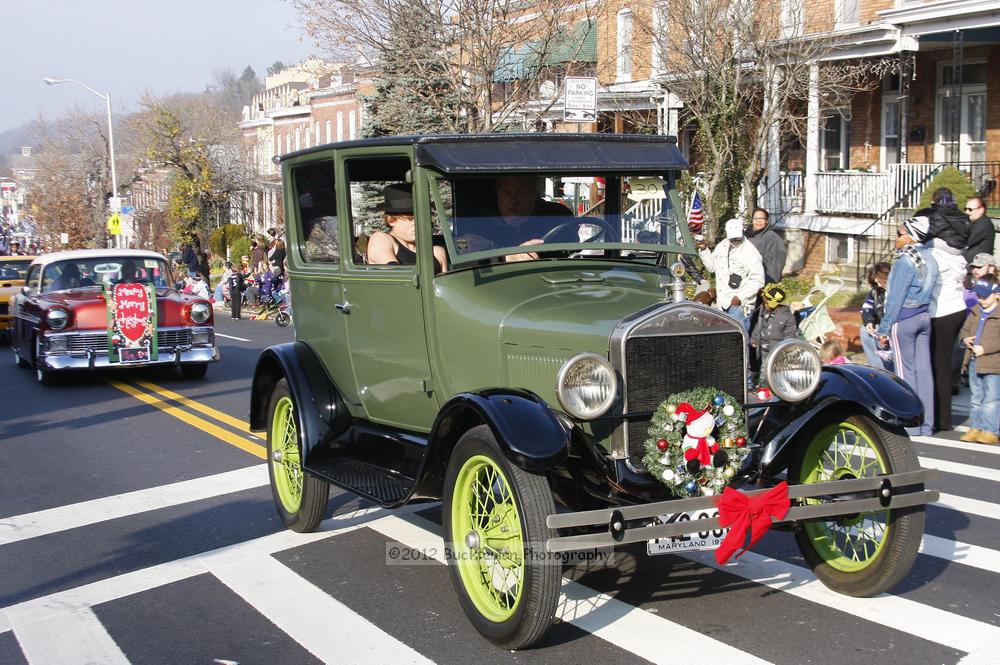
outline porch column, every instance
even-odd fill
[[[784,215],[780,186],[780,147],[779,126],[775,119],[782,115],[774,110],[776,90],[777,85],[783,76],[779,69],[771,65],[768,69],[766,80],[769,86],[765,99],[765,107],[764,116],[768,123],[765,152],[763,158],[766,169],[766,188],[769,196],[762,202],[775,222]]]
[[[806,147],[805,191],[804,211],[806,214],[815,213],[818,201],[817,174],[819,170],[820,158],[820,110],[819,87],[819,68],[817,63],[810,66],[808,96],[808,109]]]

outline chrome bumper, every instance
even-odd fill
[[[107,352],[100,353],[91,350],[82,355],[65,353],[51,354],[39,356],[39,361],[46,369],[57,370],[90,369],[176,365],[194,363],[217,362],[220,358],[218,347],[183,348],[160,350],[157,360],[131,363],[109,362]]]

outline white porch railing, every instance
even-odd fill
[[[643,231],[657,231],[658,229],[654,221],[659,216],[662,209],[662,199],[645,199],[634,204],[622,215],[621,226],[621,232],[622,242],[635,242],[638,234]]]
[[[890,207],[896,205],[901,208],[916,208],[928,182],[943,165],[942,164],[893,164],[885,172],[875,173],[849,171],[843,172],[820,172],[816,174],[817,196],[814,206],[817,211],[823,213],[879,216]],[[773,214],[780,216],[802,212],[804,208],[805,177],[801,171],[781,172],[778,188],[766,189],[766,182],[762,181],[759,191],[759,202]]]

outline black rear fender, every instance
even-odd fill
[[[428,449],[415,497],[440,497],[445,473],[453,449],[463,433],[480,424],[488,425],[502,450],[512,463],[523,469],[541,471],[562,463],[570,450],[571,432],[546,402],[531,392],[512,389],[490,389],[474,392],[462,393],[450,399],[440,411],[429,436]]]
[[[780,472],[789,466],[799,442],[806,440],[819,424],[859,414],[869,415],[890,428],[912,427],[920,424],[924,417],[922,403],[912,388],[897,377],[887,372],[862,365],[849,364],[823,367],[820,383],[815,393],[806,401],[796,404],[783,404],[770,408],[753,440],[765,445],[761,457],[761,473],[769,476]]]
[[[351,425],[352,419],[337,388],[326,372],[321,361],[311,347],[304,342],[296,341],[267,348],[260,356],[255,369],[251,390],[250,431],[264,431],[267,426],[269,404],[274,387],[283,377],[286,381],[297,408],[304,458],[315,446],[328,442],[344,433]]]

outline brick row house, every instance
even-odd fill
[[[768,152],[766,173],[759,189],[758,203],[772,210],[792,249],[786,271],[839,271],[854,277],[883,253],[894,225],[894,209],[912,209],[933,175],[948,163],[957,165],[976,187],[987,193],[990,207],[1000,206],[1000,105],[988,103],[1000,90],[1000,2],[967,0],[777,0],[770,4],[763,0],[749,3],[761,11],[779,10],[783,36],[790,40],[822,40],[833,45],[821,52],[821,61],[879,64],[886,74],[840,108],[825,108],[819,89],[809,91],[809,125],[802,141],[776,140]],[[540,82],[539,100],[525,105],[525,117],[537,117],[535,128],[550,131],[651,132],[677,134],[682,151],[692,159],[692,170],[698,170],[697,151],[691,152],[695,134],[681,100],[671,92],[672,60],[664,35],[672,29],[671,16],[679,13],[680,4],[699,0],[608,0],[586,3],[593,8],[584,48],[578,49],[573,73],[598,77],[598,115],[595,123],[564,123],[560,74],[570,67],[553,68],[551,82]]]
[[[253,232],[261,233],[268,228],[282,225],[280,169],[273,162],[274,158],[288,153],[322,144],[359,138],[363,111],[358,98],[358,86],[353,68],[343,64],[310,60],[266,78],[264,90],[254,96],[249,106],[244,108],[242,121],[239,125],[249,157],[259,177],[257,192],[242,194],[246,199],[233,209],[244,211],[232,221],[246,224]]]

